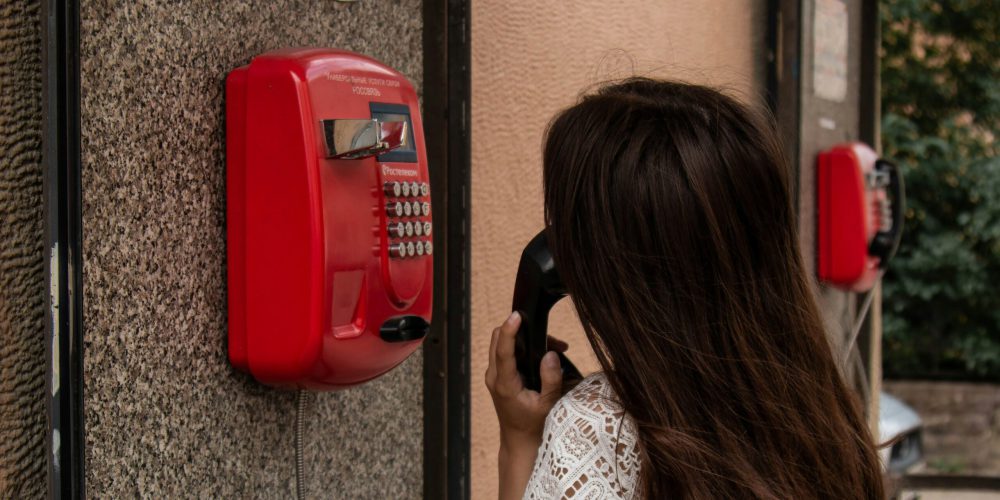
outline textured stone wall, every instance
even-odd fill
[[[228,70],[247,63],[255,54],[287,46],[317,45],[351,49],[377,58],[405,73],[419,89],[422,82],[421,5],[418,0],[343,3],[325,0],[137,2],[84,0],[81,6],[82,125],[84,224],[85,408],[88,496],[103,497],[288,498],[292,495],[294,394],[265,388],[230,367],[226,358],[224,80]],[[422,359],[419,352],[400,367],[373,383],[343,392],[319,394],[309,412],[305,455],[311,496],[329,498],[419,498],[422,491]]]
[[[510,1],[481,1],[472,3],[472,228],[472,465],[472,498],[496,497],[498,432],[493,406],[481,379],[487,364],[490,331],[509,314],[516,267],[523,245],[542,228],[541,144],[543,129],[556,111],[573,103],[581,91],[602,81],[636,74],[718,85],[747,100],[759,102],[764,91],[766,2],[760,0],[660,1],[653,0],[548,2]],[[568,300],[554,308],[549,328],[553,334],[570,342],[569,356],[585,373],[598,367]]]
[[[21,0],[0,1],[0,498],[41,498],[46,489],[45,416],[44,267],[43,200],[41,154],[42,123],[41,118],[41,22],[40,3]]]

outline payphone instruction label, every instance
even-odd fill
[[[377,97],[382,95],[380,88],[387,88],[396,89],[400,88],[401,84],[398,80],[387,78],[342,74],[344,73],[326,73],[325,78],[331,81],[342,82],[350,84],[352,93],[356,95],[373,96]]]

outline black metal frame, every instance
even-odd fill
[[[881,87],[879,50],[881,45],[881,26],[879,8],[879,2],[862,2],[861,11],[861,46],[859,112],[859,139],[868,144],[881,155]],[[879,295],[872,297],[876,301],[868,312],[868,318],[858,336],[856,343],[865,373],[869,378],[873,373],[872,366],[881,366],[881,350],[873,349],[873,335],[879,335],[877,341],[881,341],[880,328],[874,323],[881,320],[881,278],[877,287],[868,293]],[[859,307],[867,297],[858,293],[855,300],[855,307]],[[866,392],[868,398],[865,402],[866,406],[871,404],[871,400],[878,396]],[[867,389],[873,388],[869,380]]]
[[[799,211],[800,183],[798,166],[800,151],[801,115],[801,85],[802,79],[800,63],[802,49],[801,0],[768,0],[767,36],[768,56],[766,89],[767,101],[775,118],[779,135],[783,143],[786,156],[786,164],[791,169],[790,188],[793,198],[793,207],[797,215]]]
[[[470,141],[470,2],[466,0],[425,0],[423,41],[424,49],[423,112],[426,146],[431,172],[435,235],[435,287],[432,329],[424,345],[424,498],[445,499],[465,499],[470,497],[470,300]]]
[[[47,389],[48,432],[47,436],[48,486],[50,498],[78,499],[84,497],[84,457],[82,279],[82,219],[80,179],[79,4],[71,0],[48,0],[43,3],[43,165],[44,171],[45,269],[47,286],[46,339],[48,360]]]

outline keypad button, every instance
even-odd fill
[[[423,231],[424,235],[429,236],[431,235],[432,228],[432,224],[429,222],[424,222],[423,225]]]
[[[421,211],[422,207],[420,202],[415,201],[411,203],[412,209],[412,211],[413,215],[418,217],[421,216],[422,212]]]
[[[405,230],[406,237],[412,236],[414,232],[413,222],[408,222],[405,223],[404,231]]]
[[[410,204],[408,203],[401,203],[402,205],[402,211],[403,215],[407,216],[407,217],[412,215],[412,208]]]
[[[421,256],[424,255],[424,246],[421,242],[417,242],[415,245],[415,249],[416,253],[417,256]]]
[[[401,185],[402,196],[406,197],[410,196],[410,187],[409,183],[403,182]]]
[[[419,184],[415,181],[414,181],[410,183],[410,189],[411,195],[415,197],[420,196],[420,188]]]
[[[429,194],[429,185],[426,183],[421,183],[420,186],[420,192],[422,196],[428,196]]]
[[[400,197],[402,188],[400,182],[385,182],[383,188],[384,188],[384,192],[387,196]]]
[[[402,216],[405,212],[409,212],[410,206],[406,204],[396,201],[398,202],[391,202],[387,204],[386,209],[387,214],[391,217],[398,217]]]
[[[415,245],[413,241],[406,243],[406,249],[407,255],[411,256],[415,255]]]
[[[417,236],[422,236],[423,234],[423,230],[424,224],[418,221],[414,223],[414,234]]]
[[[423,202],[421,206],[421,210],[424,216],[430,215],[430,211],[431,207],[430,208],[430,203],[426,202]]]
[[[389,253],[390,257],[395,258],[405,258],[407,255],[407,251],[406,244],[402,243],[396,243],[389,246]]]
[[[431,242],[430,241],[427,241],[423,242],[424,249],[424,253],[427,255],[432,255],[433,251],[433,246]]]
[[[404,236],[405,232],[405,225],[401,222],[396,222],[398,223],[388,225],[387,230],[390,237],[395,238],[400,238]]]

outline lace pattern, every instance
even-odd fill
[[[637,431],[631,419],[615,402],[614,394],[604,374],[598,373],[588,377],[558,401],[547,417],[543,437],[534,468],[523,498],[531,500],[563,498],[577,500],[604,499],[636,499],[640,464],[637,443]]]

